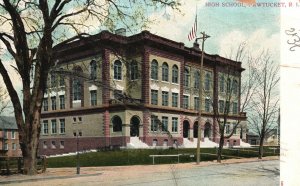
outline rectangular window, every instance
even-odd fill
[[[47,141],[43,141],[43,149],[47,149]]]
[[[93,91],[90,91],[91,102],[91,106],[96,106],[97,104],[97,91],[95,90],[91,90]]]
[[[62,75],[60,75],[60,79],[59,84],[61,86],[65,86],[65,79],[63,78],[66,78]]]
[[[51,120],[51,122],[52,134],[56,134],[57,132],[57,125],[56,120]]]
[[[56,87],[57,78],[56,80],[56,74],[52,73],[51,74],[51,85],[52,89],[54,87]]]
[[[8,150],[8,143],[5,143],[4,146],[4,150]]]
[[[51,148],[54,149],[56,148],[56,144],[55,141],[51,141]]]
[[[219,100],[219,113],[224,113],[224,101],[223,100]]]
[[[184,95],[183,98],[183,107],[184,109],[188,109],[189,107],[189,96]]]
[[[60,141],[60,148],[63,149],[64,149],[64,141]]]
[[[233,102],[233,114],[237,114],[238,112],[238,104],[235,102]]]
[[[229,101],[226,101],[225,110],[224,112],[227,114],[230,113],[230,105]]]
[[[205,99],[205,112],[210,112],[210,99]]]
[[[178,93],[172,93],[172,107],[178,107]]]
[[[158,121],[157,116],[153,116],[152,114],[151,119],[151,131],[157,131],[158,125]]]
[[[165,91],[162,91],[162,106],[168,106],[169,93]]]
[[[16,150],[17,148],[16,149],[16,144],[14,143],[12,143],[12,150]]]
[[[228,124],[225,125],[225,130],[226,134],[229,134],[230,132],[230,125]]]
[[[65,134],[65,119],[60,119],[60,134]]]
[[[65,96],[64,95],[60,95],[59,97],[60,103],[60,109],[65,109]]]
[[[195,110],[199,110],[199,97],[194,97],[194,108]]]
[[[43,123],[42,127],[43,133],[44,134],[48,134],[48,120],[44,120]]]
[[[14,139],[15,139],[15,131],[13,129],[11,132],[11,138]]]
[[[54,96],[55,97],[51,97],[52,110],[56,110],[56,97]]]
[[[151,104],[153,105],[157,105],[158,103],[158,90],[151,90]]]
[[[8,131],[4,130],[3,132],[4,136],[3,135],[4,139],[6,139],[8,138]]]
[[[178,118],[176,117],[172,117],[172,132],[178,132]]]
[[[168,117],[163,116],[162,119],[162,131],[168,131]]]
[[[48,111],[48,98],[44,98],[43,101],[43,109],[44,111]]]

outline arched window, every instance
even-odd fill
[[[158,62],[154,59],[151,63],[151,79],[158,80]]]
[[[165,61],[162,66],[162,81],[168,81],[168,79],[169,73],[168,75],[169,71],[168,65]]]
[[[92,60],[90,63],[90,78],[92,79],[96,79],[97,77],[97,65],[95,60]]]
[[[64,69],[62,68],[60,68],[60,71],[61,73],[59,77],[59,85],[61,86],[65,86],[65,76],[63,74]]]
[[[130,80],[134,80],[138,79],[138,65],[136,61],[132,61],[130,65]]]
[[[57,84],[57,77],[56,79],[57,76],[58,75],[53,72],[51,72],[51,78],[50,76],[51,80],[51,86],[52,88],[57,86],[56,82]]]
[[[219,84],[219,88],[220,92],[224,92],[225,82],[225,80],[223,74],[220,78]]]
[[[226,84],[227,88],[227,95],[229,92],[230,94],[232,90],[231,89],[231,80],[229,77],[227,80],[227,86]]]
[[[238,93],[238,83],[235,79],[233,82],[233,86],[232,84],[233,87],[232,88],[233,94],[237,95]]]
[[[199,89],[200,85],[200,72],[199,71],[195,71],[194,76],[194,88]]]
[[[75,77],[74,79],[73,77],[72,85],[73,97],[73,101],[80,100],[81,100],[82,96],[82,83],[80,79]],[[74,69],[75,73],[82,73],[82,69],[79,67],[77,67]]]
[[[175,65],[173,65],[172,70],[172,83],[178,83],[178,67]]]
[[[205,90],[208,90],[206,91],[210,90],[211,78],[211,73],[209,72],[207,72],[205,76]]]
[[[122,78],[122,65],[121,61],[117,60],[114,62],[114,79],[117,80],[121,80]]]
[[[184,86],[187,87],[189,86],[189,76],[190,76],[188,68],[185,68],[184,73]]]
[[[122,131],[122,121],[120,117],[118,116],[114,116],[112,120],[113,128],[113,132],[118,132]]]

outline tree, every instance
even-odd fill
[[[6,109],[8,108],[8,104],[9,102],[7,98],[8,98],[8,94],[6,90],[6,89],[3,88],[5,87],[0,86],[0,117],[1,115],[5,110]]]
[[[259,57],[258,64],[256,68],[255,74],[258,85],[256,93],[251,102],[251,106],[252,110],[249,117],[249,122],[251,127],[259,136],[260,141],[259,145],[259,149],[258,158],[262,160],[263,152],[263,147],[265,139],[269,133],[273,129],[279,126],[277,122],[278,120],[279,106],[279,93],[278,89],[279,79],[279,65],[271,59],[271,56],[267,50],[267,52],[263,51]]]
[[[53,1],[41,0],[3,0],[0,4],[1,11],[0,22],[2,26],[0,33],[0,39],[5,46],[9,57],[15,62],[14,68],[19,74],[22,80],[22,91],[23,95],[19,96],[10,78],[7,70],[4,65],[5,60],[2,54],[0,61],[0,73],[2,77],[13,105],[14,113],[19,131],[20,144],[24,161],[24,174],[32,175],[37,173],[36,168],[36,160],[41,126],[40,121],[42,101],[46,87],[47,78],[49,71],[53,65],[55,65],[53,53],[56,45],[64,41],[71,41],[91,33],[94,26],[100,28],[108,28],[112,31],[119,24],[129,28],[135,28],[131,26],[144,26],[145,21],[147,21],[143,7],[148,6],[159,8],[167,6],[176,8],[180,5],[174,0],[154,0],[150,1],[142,0],[128,1],[102,0],[57,0]]]
[[[236,52],[231,51],[229,58],[237,62],[241,61],[246,68],[245,73],[244,71],[241,79],[237,79],[241,74],[243,72],[238,70],[238,67],[224,66],[218,76],[219,88],[218,86],[219,97],[209,100],[212,105],[214,118],[217,124],[217,132],[220,136],[219,145],[217,153],[217,161],[221,162],[223,148],[225,139],[229,139],[232,135],[236,133],[237,128],[239,128],[242,136],[242,133],[246,128],[245,124],[240,123],[246,116],[244,113],[250,110],[250,103],[256,91],[257,87],[257,81],[255,81],[256,76],[255,69],[258,59],[253,57],[252,56],[249,51],[246,50],[246,46],[243,42],[237,48]],[[234,120],[231,126],[227,124],[228,120]],[[231,114],[237,115],[236,119],[232,119]],[[240,105],[238,105],[238,101],[240,98]],[[222,100],[218,100],[221,95]]]

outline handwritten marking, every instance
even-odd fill
[[[286,35],[290,36],[290,39],[287,40],[287,44],[291,45],[290,49],[288,50],[292,51],[296,51],[295,50],[294,48],[296,47],[300,47],[300,38],[295,28],[290,28],[289,30],[285,30]]]

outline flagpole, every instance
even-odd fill
[[[200,162],[200,150],[201,132],[201,121],[202,103],[202,96],[203,78],[203,68],[204,54],[204,43],[206,39],[210,37],[209,35],[205,34],[205,32],[201,32],[202,36],[203,37],[198,38],[197,37],[195,42],[197,43],[197,40],[200,39],[202,40],[201,58],[200,65],[200,77],[199,94],[199,100],[198,117],[198,131],[197,148],[197,164],[201,163]]]

